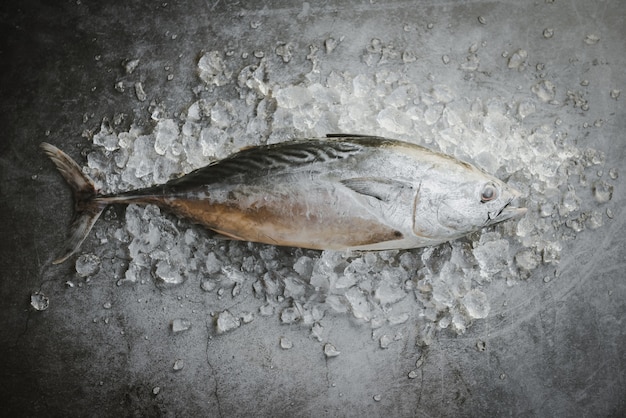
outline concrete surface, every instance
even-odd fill
[[[307,6],[287,1],[267,1],[250,4],[223,2],[105,2],[83,0],[59,2],[4,2],[0,8],[1,109],[0,176],[0,333],[0,395],[5,416],[624,416],[626,412],[626,302],[624,202],[626,99],[626,5],[621,1],[542,1],[393,2],[344,1]],[[341,54],[321,60],[321,71],[365,68],[363,52],[373,37],[416,52],[418,72],[431,72],[463,92],[508,97],[528,95],[529,74],[499,69],[484,80],[465,80],[457,65],[443,65],[441,56],[463,57],[474,40],[487,42],[488,57],[497,62],[502,51],[528,50],[534,62],[547,63],[562,101],[568,88],[577,89],[582,78],[591,81],[585,93],[591,109],[573,124],[573,109],[555,106],[549,120],[561,118],[572,135],[580,135],[582,147],[592,147],[606,153],[605,171],[614,166],[621,172],[609,205],[615,215],[599,229],[583,231],[564,243],[556,276],[547,283],[542,280],[549,269],[536,269],[531,277],[511,287],[497,279],[484,288],[492,308],[488,318],[476,321],[463,335],[443,332],[426,348],[416,346],[414,325],[404,323],[402,339],[384,350],[372,339],[372,328],[345,314],[327,314],[322,321],[326,336],[342,354],[326,359],[321,343],[311,336],[309,325],[281,324],[278,316],[259,317],[235,330],[218,336],[211,313],[237,306],[258,309],[248,282],[238,302],[199,291],[197,280],[168,288],[140,284],[117,286],[117,279],[124,274],[124,249],[106,248],[110,268],[85,280],[76,274],[73,262],[51,266],[72,213],[70,193],[37,146],[44,139],[64,149],[82,164],[92,145],[80,135],[86,130],[97,131],[103,117],[127,114],[119,129],[133,122],[150,127],[149,103],[157,99],[173,116],[184,111],[195,99],[198,57],[207,50],[272,52],[279,42],[294,42],[294,68],[311,70],[306,58],[309,43],[321,46],[329,36],[342,40]],[[138,102],[132,87],[121,93],[113,87],[121,80],[129,85],[141,80],[150,98]],[[30,296],[39,290],[50,298],[50,308],[40,312],[30,307]],[[287,84],[300,82],[305,74],[286,67],[273,73]],[[173,335],[169,323],[178,317],[191,320],[191,329]],[[95,251],[107,227],[98,226],[83,251]],[[126,75],[122,61],[135,58],[142,60],[137,71]],[[581,124],[603,118],[603,127],[589,134]],[[122,208],[116,217],[99,223],[120,226],[124,220]],[[584,41],[587,34],[600,34],[592,49]],[[291,340],[293,348],[281,349],[280,336]],[[610,89],[622,89],[621,98],[611,99]],[[555,29],[551,40],[542,36],[545,28]],[[177,358],[184,361],[183,370],[172,370]],[[292,250],[284,249],[280,256],[289,259]],[[580,197],[595,206],[591,194]]]

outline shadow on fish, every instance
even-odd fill
[[[307,139],[245,149],[164,184],[117,194],[101,194],[75,161],[59,149],[47,143],[40,144],[72,189],[75,203],[75,215],[63,253],[54,263],[62,263],[76,252],[105,208],[112,204],[153,204],[232,239],[277,245],[323,250],[374,250],[405,249],[435,245],[461,237],[469,233],[525,213],[527,209],[515,207],[512,203],[521,194],[498,179],[467,163],[410,143],[378,137],[334,134],[325,139]]]

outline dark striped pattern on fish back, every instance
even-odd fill
[[[244,177],[258,177],[288,169],[292,169],[314,163],[322,163],[346,158],[354,155],[363,149],[363,145],[355,141],[321,140],[316,139],[282,143],[245,149],[226,158],[194,171],[178,179],[172,180],[165,184],[167,188],[174,191],[206,185],[219,183],[229,180],[238,181]]]

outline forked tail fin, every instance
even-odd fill
[[[64,247],[63,255],[53,261],[53,264],[59,264],[65,261],[78,250],[80,246],[87,236],[107,204],[101,201],[96,200],[97,193],[93,181],[86,175],[82,171],[79,165],[66,154],[54,146],[50,144],[43,142],[41,147],[53,162],[58,170],[72,189],[74,199],[75,211],[74,218],[70,227],[67,240]]]

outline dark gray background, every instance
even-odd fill
[[[221,2],[78,1],[3,2],[0,8],[0,98],[0,276],[0,393],[3,413],[14,416],[330,416],[345,415],[446,416],[623,416],[626,411],[626,312],[624,188],[619,178],[611,204],[615,218],[596,231],[585,231],[564,244],[557,277],[545,284],[540,273],[512,289],[497,280],[486,289],[492,309],[488,319],[477,321],[462,337],[443,334],[425,351],[418,379],[407,379],[419,356],[412,336],[384,351],[371,339],[371,330],[345,315],[324,318],[332,339],[341,345],[341,356],[327,360],[305,326],[279,324],[278,317],[260,318],[234,332],[214,338],[209,315],[217,301],[200,294],[195,283],[168,290],[145,286],[118,289],[115,277],[97,276],[80,287],[68,288],[65,281],[77,282],[73,262],[51,267],[71,214],[70,194],[37,147],[43,139],[55,143],[83,164],[90,144],[80,136],[84,129],[97,130],[103,117],[126,112],[125,126],[133,122],[149,126],[149,101],[159,99],[173,116],[193,102],[197,61],[203,50],[273,50],[278,39],[294,41],[299,50],[294,59],[303,61],[308,43],[346,35],[342,57],[328,66],[352,68],[362,58],[364,46],[375,36],[398,44],[412,42],[426,61],[439,62],[443,53],[466,50],[466,35],[483,30],[483,38],[512,50],[521,44],[540,60],[565,70],[552,78],[566,85],[569,77],[589,78],[598,88],[589,94],[591,122],[599,116],[606,120],[602,133],[589,137],[589,146],[607,153],[606,169],[616,166],[625,177],[626,7],[622,1],[396,2],[343,1],[312,6],[308,17],[299,17],[303,7],[287,1],[245,3]],[[406,38],[401,29],[405,21],[422,28],[430,21],[438,24],[440,39]],[[122,94],[113,88],[119,80],[143,81],[150,99],[139,103],[131,88]],[[466,87],[515,95],[515,85],[503,74],[495,74],[492,85]],[[191,331],[172,337],[168,323],[179,316],[196,319]],[[36,313],[29,305],[31,293],[40,289],[50,297],[51,308]],[[132,76],[125,74],[121,61],[141,57],[141,66]],[[602,34],[595,49],[585,49],[582,39],[589,32]],[[291,350],[280,350],[279,336],[286,336],[295,343]],[[541,34],[545,27],[556,28],[549,48]],[[610,87],[623,90],[617,102],[607,97]],[[173,360],[184,357],[185,369],[172,372]],[[284,73],[285,83],[298,81],[303,74]],[[263,23],[262,31],[251,29],[250,21],[257,19]],[[486,351],[475,350],[477,341],[486,341]],[[114,301],[114,309],[104,310],[105,301]],[[478,16],[485,16],[485,26],[477,22]],[[98,245],[94,238],[86,247]]]

